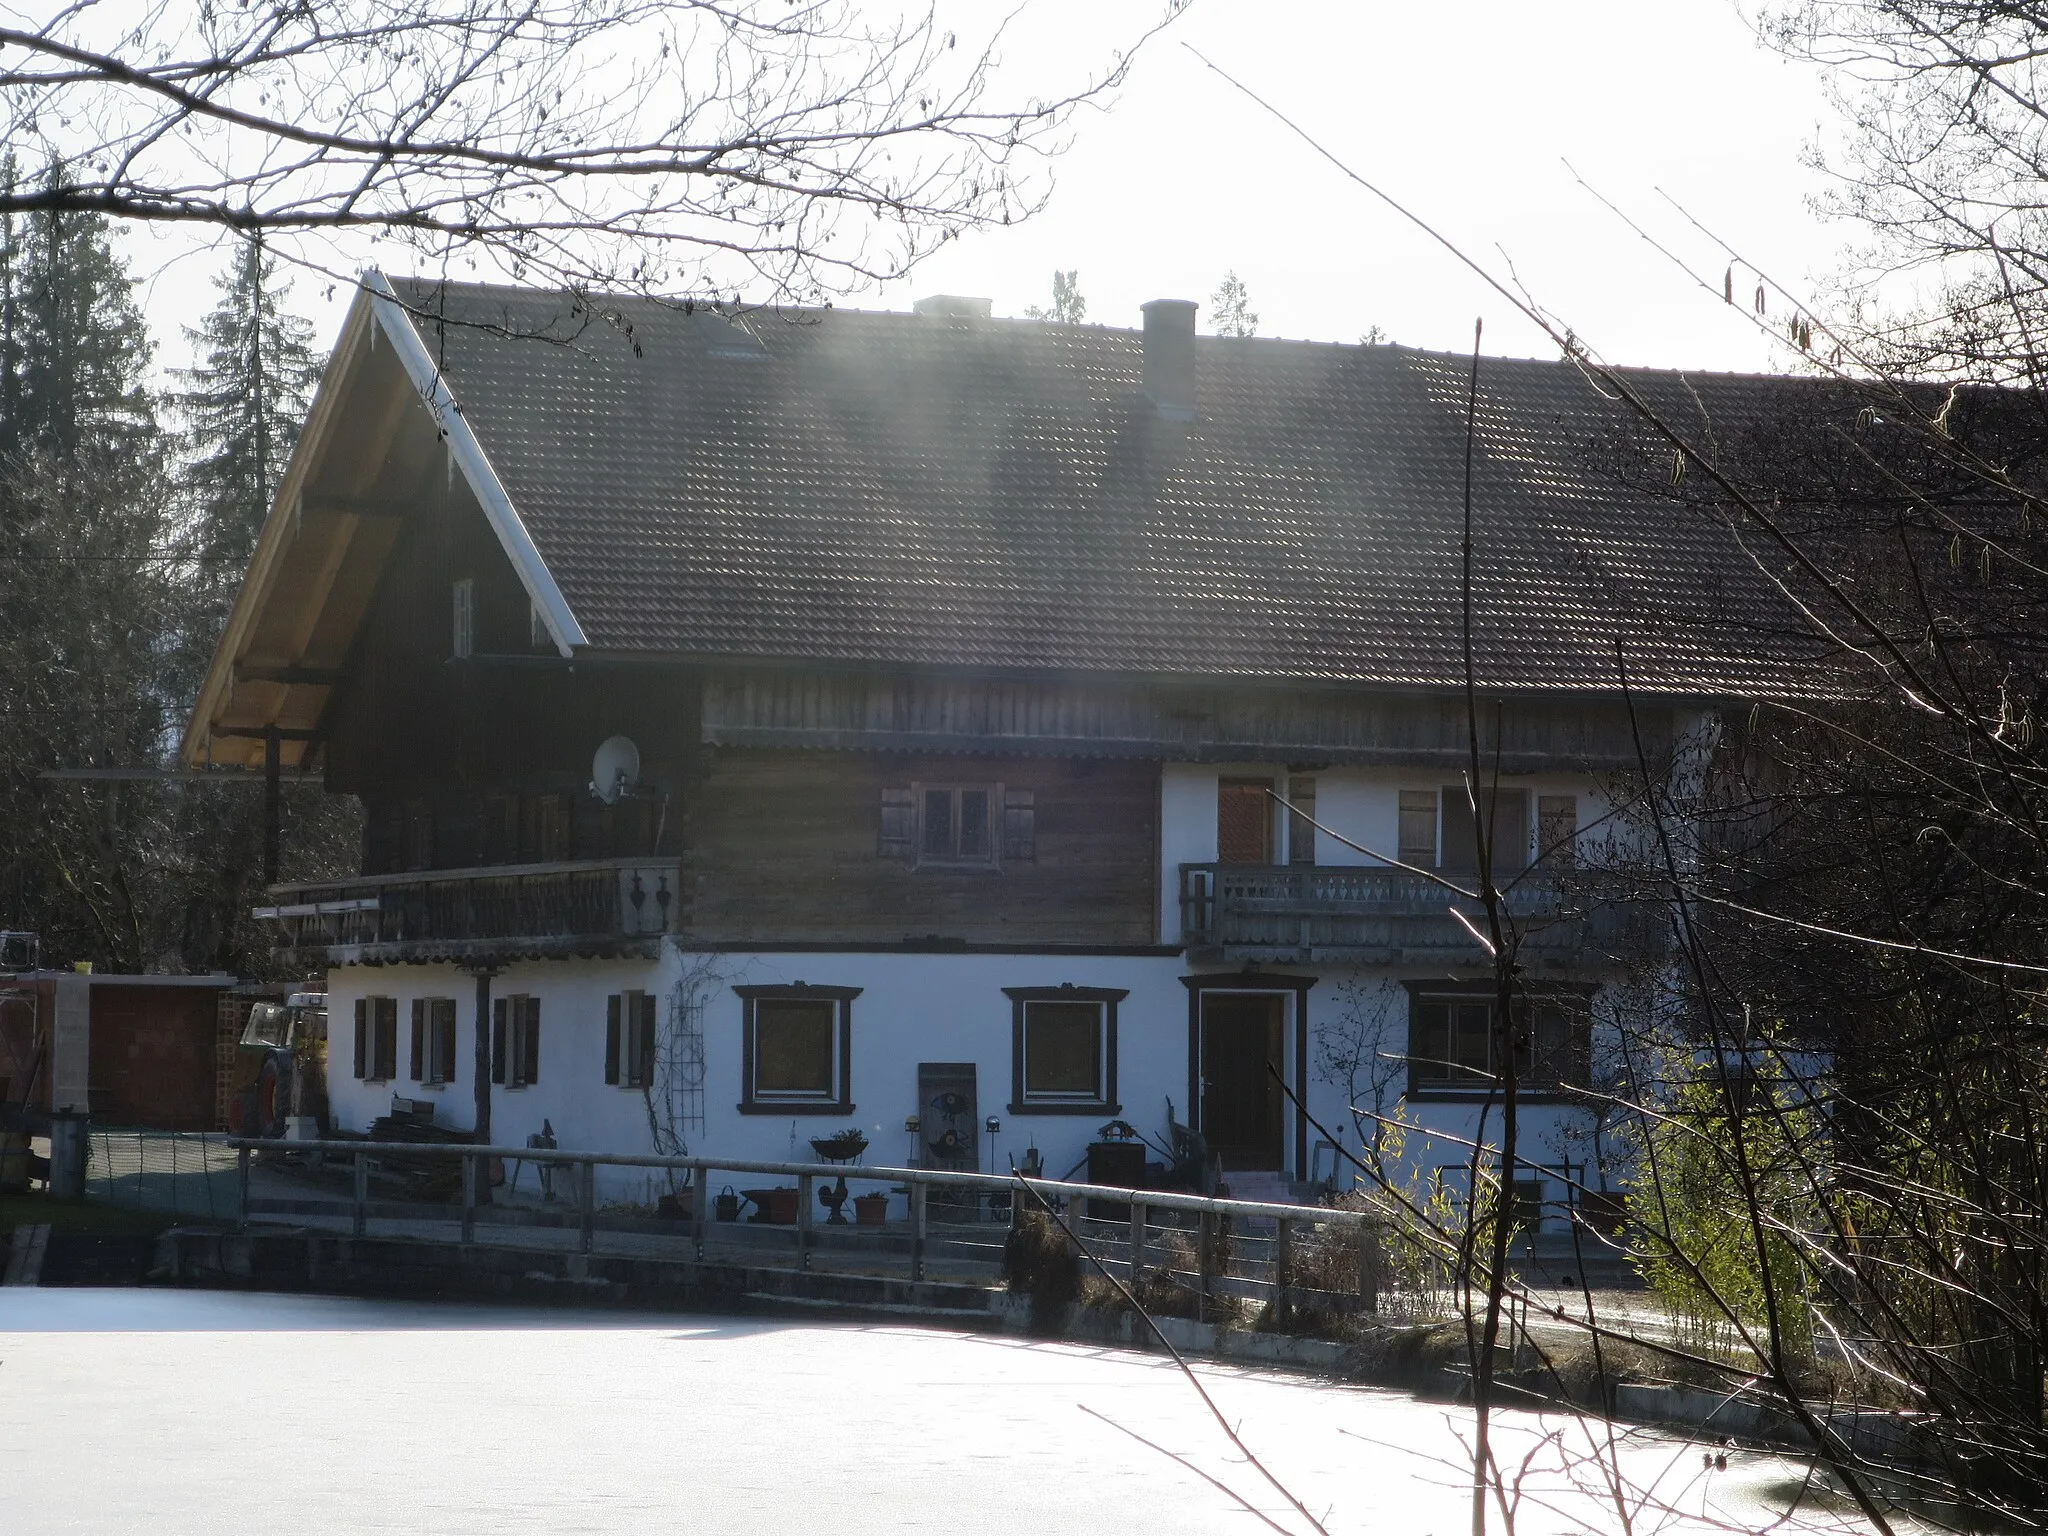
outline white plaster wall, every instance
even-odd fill
[[[548,1120],[564,1148],[639,1153],[653,1150],[644,1094],[604,1083],[606,997],[629,987],[666,995],[685,967],[712,966],[703,1015],[707,1069],[703,1128],[688,1135],[693,1154],[764,1160],[810,1160],[808,1138],[858,1123],[869,1135],[869,1163],[898,1165],[911,1153],[902,1123],[914,1110],[919,1062],[975,1062],[980,1116],[1000,1119],[993,1167],[1005,1171],[1035,1145],[1056,1176],[1078,1163],[1106,1115],[1011,1114],[1011,1007],[1002,987],[1071,984],[1128,989],[1119,1009],[1119,1116],[1163,1144],[1168,1100],[1188,1119],[1188,966],[1172,956],[939,955],[854,953],[679,955],[670,949],[658,964],[587,961],[518,965],[493,980],[493,995],[529,992],[542,997],[541,1079],[523,1090],[493,1086],[493,1141],[516,1146]],[[331,1007],[330,1098],[336,1125],[361,1131],[398,1096],[440,1099],[440,1123],[460,1129],[472,1125],[473,979],[453,966],[335,967],[329,977]],[[797,983],[861,987],[852,1006],[851,1115],[741,1115],[741,1004],[733,985]],[[1393,989],[1390,1050],[1406,1049],[1406,973],[1318,967],[1308,997],[1310,1114],[1354,1152],[1361,1140],[1344,1091],[1320,1066],[1322,1031],[1342,1014],[1350,984]],[[453,995],[458,1001],[457,1079],[439,1090],[407,1082],[411,998]],[[1480,1110],[1476,1104],[1423,1100],[1409,1105],[1408,1163],[1417,1174],[1467,1161]],[[400,1082],[365,1085],[352,1078],[353,1000],[369,993],[398,998]],[[1531,1102],[1523,1111],[1524,1154],[1543,1163],[1579,1159],[1564,1131],[1579,1117],[1569,1106]],[[601,1169],[599,1190],[606,1200],[650,1201],[665,1185],[659,1175]],[[1334,1161],[1326,1150],[1311,1171],[1324,1173]],[[983,1135],[976,1151],[987,1167],[991,1145]],[[1290,1124],[1285,1146],[1291,1166],[1296,1146]],[[1295,1073],[1290,1030],[1288,1077]]]

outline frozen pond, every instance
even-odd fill
[[[1270,1529],[1194,1471],[1226,1483],[1289,1531],[1309,1528],[1237,1455],[1171,1363],[1150,1355],[897,1328],[729,1319],[537,1313],[261,1294],[0,1289],[0,1503],[11,1531],[98,1533],[632,1532],[1023,1533],[1251,1532]],[[1396,1395],[1204,1365],[1201,1379],[1249,1444],[1333,1532],[1460,1536],[1468,1522],[1458,1463],[1469,1414]],[[1775,1458],[1734,1455],[1727,1471],[1703,1471],[1699,1450],[1638,1431],[1621,1442],[1636,1534],[1762,1528],[1783,1517],[1798,1471]],[[1529,1466],[1517,1532],[1532,1536],[1620,1529],[1612,1498],[1591,1467],[1566,1465],[1586,1435],[1571,1419],[1505,1414],[1505,1458]],[[1852,1529],[1805,1505],[1782,1529]],[[1113,1428],[1120,1425],[1187,1460],[1187,1466]]]

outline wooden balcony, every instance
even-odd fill
[[[491,962],[564,956],[649,956],[680,919],[680,869],[675,859],[629,858],[423,871],[271,887],[274,905],[254,910],[257,918],[275,923],[281,949],[324,950],[327,963]]]
[[[1419,874],[1383,866],[1278,866],[1183,864],[1180,881],[1181,934],[1192,960],[1248,962],[1484,965],[1487,952],[1451,911],[1465,912],[1483,933],[1485,924],[1480,905]],[[1521,937],[1521,956],[1553,968],[1591,968],[1653,955],[1662,937],[1661,911],[1654,902],[1621,900],[1618,887],[1587,872],[1530,870],[1519,875],[1505,892],[1507,913]]]

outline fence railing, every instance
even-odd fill
[[[678,865],[674,859],[624,858],[539,864],[435,870],[272,887],[273,905],[255,909],[255,917],[275,923],[279,943],[285,947],[333,947],[642,938],[666,933],[671,928],[680,891]]]
[[[1472,932],[1452,914],[1452,907],[1482,921],[1479,904],[1457,897],[1440,882],[1406,870],[1383,866],[1247,865],[1210,863],[1180,865],[1181,936],[1192,951],[1241,958],[1295,960],[1342,955],[1383,959],[1472,952]],[[1645,953],[1658,941],[1654,905],[1620,899],[1624,893],[1590,872],[1530,870],[1504,881],[1504,911],[1524,927],[1524,944],[1538,951]]]
[[[1280,1321],[1304,1307],[1374,1312],[1381,1305],[1383,1218],[1367,1210],[1220,1199],[1178,1192],[919,1168],[624,1154],[462,1144],[223,1139],[234,1150],[237,1220],[329,1221],[357,1236],[398,1235],[469,1245],[490,1228],[499,1244],[572,1245],[581,1252],[726,1258],[853,1274],[899,1273],[912,1282],[990,1283],[1002,1268],[1005,1241],[1019,1214],[1045,1205],[1055,1210],[1094,1260],[1145,1295],[1185,1303],[1189,1316],[1218,1315],[1248,1303],[1271,1303]],[[671,1188],[665,1219],[636,1206],[600,1204],[596,1173],[603,1168],[660,1173]],[[492,1193],[492,1174],[502,1168],[514,1189],[529,1167],[545,1189],[566,1180],[567,1199],[522,1202]],[[720,1187],[753,1178],[778,1182],[745,1192],[762,1214],[745,1222],[718,1208]],[[856,1197],[879,1192],[889,1200],[881,1221],[843,1219]],[[288,1158],[295,1176],[281,1177],[275,1165]]]

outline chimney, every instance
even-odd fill
[[[1157,299],[1142,304],[1144,381],[1145,393],[1165,419],[1185,422],[1195,420],[1195,321],[1197,305],[1193,300]]]

